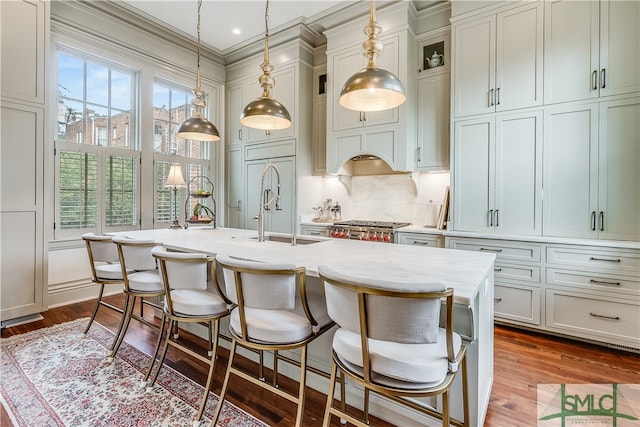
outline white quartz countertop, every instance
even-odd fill
[[[445,286],[454,288],[454,298],[457,303],[470,305],[487,278],[493,272],[494,254],[446,249],[369,242],[341,239],[298,237],[307,240],[318,240],[318,243],[293,246],[287,243],[267,241],[257,242],[257,232],[250,230],[204,227],[185,229],[163,229],[132,231],[115,233],[143,239],[151,239],[163,243],[167,248],[191,252],[202,252],[210,254],[226,253],[230,255],[265,262],[287,262],[306,267],[308,276],[318,276],[318,265],[327,264],[368,264],[375,267],[377,274],[387,274],[390,280],[396,277],[404,283],[412,283],[416,291],[421,290],[420,285],[441,281]]]

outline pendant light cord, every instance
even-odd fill
[[[202,0],[198,0],[197,15],[197,41],[196,50],[197,56],[196,79],[196,89],[201,91],[200,70],[200,32],[201,12]]]

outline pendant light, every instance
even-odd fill
[[[191,117],[183,121],[179,126],[176,133],[177,137],[184,139],[203,141],[216,141],[220,140],[219,133],[215,125],[205,118],[202,113],[206,105],[204,98],[205,92],[201,87],[200,64],[200,11],[203,0],[199,0],[197,12],[197,57],[196,80],[196,86],[193,91],[195,97],[191,102]]]
[[[384,46],[377,38],[383,28],[375,20],[375,11],[374,0],[370,2],[370,21],[363,31],[369,38],[362,44],[362,52],[368,59],[367,66],[350,77],[343,86],[340,94],[339,103],[345,108],[357,111],[380,111],[394,108],[404,103],[406,98],[404,88],[399,79],[392,73],[384,69],[376,67],[375,59],[382,53]]]
[[[265,27],[264,54],[264,59],[261,67],[263,71],[263,75],[258,80],[264,92],[260,97],[246,105],[240,117],[240,123],[247,127],[265,130],[275,130],[287,128],[291,126],[291,118],[289,113],[286,108],[282,104],[272,97],[271,92],[275,84],[275,79],[270,75],[274,68],[269,61],[269,28],[268,24],[269,12],[269,0],[267,0],[265,10]]]

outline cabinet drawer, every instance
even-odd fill
[[[502,284],[495,284],[494,289],[494,305],[495,317],[538,325],[540,324],[540,288],[519,287]]]
[[[453,249],[477,251],[495,253],[497,262],[502,261],[537,262],[541,262],[541,250],[540,246],[503,241],[492,240],[462,239],[454,239],[451,239],[451,248]]]
[[[329,235],[329,230],[328,226],[317,226],[303,225],[302,224],[301,229],[302,234],[306,235],[315,236],[321,236],[328,237]]]
[[[421,246],[438,247],[443,247],[443,240],[442,236],[436,235],[430,235],[418,233],[405,233],[397,232],[397,242],[400,244]]]
[[[585,267],[595,269],[610,270],[622,273],[632,273],[637,277],[640,271],[640,253],[632,251],[610,250],[599,248],[579,248],[547,247],[547,262],[550,264],[558,264]]]
[[[503,280],[509,280],[524,281],[532,283],[540,283],[540,266],[515,265],[496,263],[494,269],[496,280],[502,279]]]
[[[608,342],[617,343],[623,342],[628,346],[630,342],[634,348],[640,348],[640,304],[621,302],[603,298],[570,293],[552,289],[546,289],[546,326],[573,334],[589,338],[604,339]]]
[[[621,293],[635,295],[636,299],[640,298],[640,277],[624,276],[614,274],[592,273],[585,271],[574,271],[550,268],[546,269],[546,283],[556,285],[569,286],[584,289],[588,289],[600,291]]]
[[[294,156],[295,154],[295,140],[286,140],[282,141],[279,141],[249,145],[245,146],[245,160],[256,160],[261,159]]]

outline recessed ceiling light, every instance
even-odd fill
[[[233,34],[239,35],[241,34],[241,30],[237,28],[233,28],[232,31]]]

